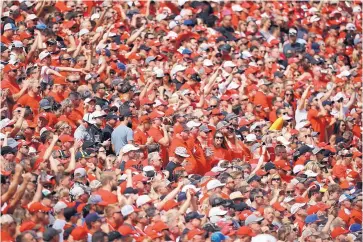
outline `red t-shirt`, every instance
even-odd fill
[[[118,203],[118,200],[117,195],[116,195],[113,193],[109,191],[105,190],[101,188],[99,189],[94,193],[100,195],[103,201],[108,202],[106,203],[113,204]]]

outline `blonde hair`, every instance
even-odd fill
[[[320,170],[320,168],[318,162],[314,161],[310,161],[312,162],[307,163],[305,166],[304,170],[310,170],[314,172],[319,172]]]

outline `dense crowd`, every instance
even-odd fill
[[[232,1],[228,0],[198,1],[176,0],[169,1],[23,0],[5,0],[1,3],[1,119],[0,123],[1,171],[1,241],[33,242],[192,241],[284,242],[327,241],[351,242],[362,240],[362,28],[362,1]]]

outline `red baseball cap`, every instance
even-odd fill
[[[19,69],[15,66],[11,64],[8,64],[4,67],[3,72],[6,73],[7,73],[11,71],[11,70],[15,70]]]
[[[61,135],[59,138],[59,139],[62,143],[69,142],[74,142],[74,138],[72,136],[68,135]]]
[[[125,225],[124,225],[120,227],[119,227],[118,231],[121,235],[125,236],[137,234],[138,233],[129,226]]]
[[[189,240],[193,239],[196,235],[201,235],[205,233],[205,231],[200,229],[192,229],[194,230],[190,230],[187,234],[187,236]]]
[[[155,232],[160,232],[164,230],[168,230],[169,228],[167,224],[161,221],[159,221],[155,223],[153,227],[153,230],[157,231]]]
[[[46,206],[45,206],[39,202],[35,202],[33,203],[28,206],[28,210],[30,213],[41,212],[48,212],[52,209],[50,208]]]
[[[240,227],[237,231],[237,235],[240,236],[248,236],[252,237],[256,235],[255,234],[252,230],[252,229],[247,226],[244,226]]]
[[[167,211],[176,207],[180,204],[173,199],[168,201],[164,204],[163,209],[163,210]]]
[[[73,240],[82,240],[87,238],[88,234],[86,230],[85,231],[84,227],[79,226],[81,227],[77,227],[72,230],[71,235],[73,238]]]
[[[278,160],[274,162],[275,166],[280,169],[286,170],[287,171],[291,170],[291,167],[286,160]]]

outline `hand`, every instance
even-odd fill
[[[147,139],[146,145],[147,143],[147,145],[153,143],[154,141],[153,137],[149,136]]]
[[[58,141],[59,137],[57,134],[53,134],[53,141]]]
[[[94,164],[90,162],[88,162],[86,163],[87,167],[91,170],[94,170],[96,168]]]
[[[132,175],[132,171],[129,169],[128,169],[124,172],[128,175]]]
[[[73,147],[75,151],[79,149],[81,146],[82,148],[83,142],[83,140],[76,140],[74,143]]]
[[[15,169],[15,173],[21,173],[23,170],[23,166],[19,164],[16,164]]]
[[[106,146],[106,147],[110,146],[111,142],[109,138],[108,140],[105,140],[102,144],[102,146]]]
[[[24,182],[30,182],[32,178],[32,174],[31,173],[27,173],[23,175]]]

